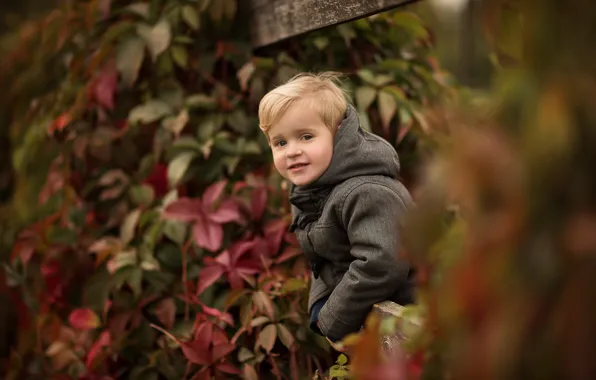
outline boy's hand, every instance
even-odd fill
[[[327,337],[325,337],[333,348],[337,351],[340,352],[344,353],[346,352],[346,348],[341,344],[339,343],[335,343],[332,341]],[[320,326],[318,321],[317,320],[316,324],[320,331]]]

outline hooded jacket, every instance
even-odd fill
[[[374,304],[386,300],[391,300],[400,304],[407,304],[413,302],[411,273],[409,264],[397,257],[400,243],[400,228],[413,202],[407,190],[397,179],[399,168],[398,156],[394,148],[382,138],[364,130],[360,125],[356,110],[349,104],[344,119],[334,137],[334,151],[329,167],[315,182],[304,186],[291,186],[292,221],[291,230],[295,232],[300,245],[311,265],[313,273],[308,305],[310,313],[318,301],[325,302],[318,315],[320,332],[334,341],[359,330]]]

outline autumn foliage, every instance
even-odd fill
[[[451,89],[431,53],[431,35],[414,14],[406,12],[387,13],[293,39],[255,55],[248,43],[244,16],[235,1],[72,1],[37,22],[24,26],[18,44],[6,59],[3,81],[10,84],[11,127],[15,136],[14,166],[27,188],[15,196],[15,226],[19,227],[5,271],[18,322],[7,378],[118,379],[303,378],[326,372],[336,358],[325,339],[308,330],[306,304],[310,272],[289,229],[286,186],[272,170],[267,145],[257,126],[257,103],[265,91],[300,71],[332,69],[346,73],[346,88],[352,93],[364,125],[394,143],[404,158],[404,180],[411,182],[421,151],[416,141],[430,132],[422,111]],[[344,371],[344,357],[332,370]]]

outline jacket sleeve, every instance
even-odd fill
[[[400,240],[400,227],[412,202],[408,192],[402,184],[397,190],[384,185],[369,183],[362,183],[348,193],[340,210],[340,217],[349,239],[353,259],[347,271],[319,313],[319,323],[322,333],[332,339],[339,340],[348,334],[359,330],[374,304],[386,300],[402,286],[406,286],[409,269],[409,263],[397,259]]]

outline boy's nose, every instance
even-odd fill
[[[291,146],[290,145],[286,151],[286,157],[291,158],[289,157],[294,157],[298,156],[302,154],[302,152],[299,148],[294,145]]]

